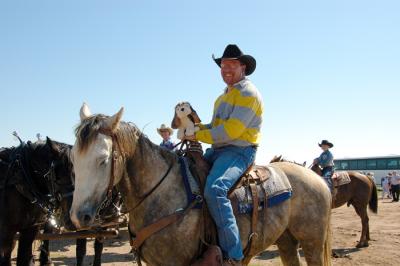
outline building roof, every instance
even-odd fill
[[[360,157],[346,157],[334,159],[337,160],[352,160],[369,159],[387,159],[396,158],[400,158],[400,155],[399,155],[391,154],[393,155],[382,156]]]

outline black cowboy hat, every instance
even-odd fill
[[[332,143],[327,140],[322,140],[322,142],[318,144],[321,148],[322,145],[326,145],[330,147],[331,149],[334,145]]]
[[[245,65],[246,65],[245,74],[246,76],[252,74],[256,68],[256,60],[252,56],[243,54],[243,53],[237,45],[233,44],[229,44],[225,49],[222,57],[220,58],[215,58],[213,54],[212,57],[213,59],[219,67],[221,64],[221,60],[224,59],[236,59],[238,60]]]

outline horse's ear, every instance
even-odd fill
[[[190,115],[191,115],[194,123],[196,124],[201,123],[201,119],[199,117],[197,113],[192,107],[193,106],[190,106],[191,110],[192,111]]]
[[[86,103],[83,103],[83,104],[80,110],[80,117],[81,121],[82,121],[87,118],[91,116],[92,114],[89,107]]]
[[[179,128],[181,124],[181,122],[180,118],[177,116],[176,111],[173,119],[171,123],[171,127],[174,129],[178,129]]]
[[[60,150],[57,144],[48,137],[46,137],[46,144],[51,150],[54,154],[59,154],[60,152]]]
[[[111,130],[111,132],[115,131],[118,127],[122,117],[124,110],[124,109],[122,106],[121,109],[116,114],[111,117],[107,118],[107,120],[105,122],[105,127],[110,130]]]

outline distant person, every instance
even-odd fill
[[[322,140],[322,141],[319,145],[323,151],[319,157],[314,159],[313,163],[322,167],[322,176],[327,184],[332,193],[333,190],[332,175],[333,175],[334,167],[334,158],[332,154],[329,149],[333,147],[334,145],[330,142],[326,140]]]
[[[400,185],[400,177],[397,173],[396,171],[393,171],[391,182],[391,185],[393,198],[392,202],[397,202],[399,201]]]
[[[387,176],[388,180],[389,195],[392,197],[393,197],[392,193],[391,182],[392,178],[392,174],[390,171]]]
[[[173,136],[173,129],[168,127],[164,124],[161,124],[160,128],[157,128],[157,132],[159,133],[163,140],[162,141],[160,144],[160,146],[169,150],[174,150],[175,146],[174,142],[171,139],[172,134]]]
[[[383,176],[381,180],[382,192],[382,198],[383,200],[386,194],[387,196],[387,198],[391,198],[390,192],[389,189],[389,178],[387,174],[384,178]]]

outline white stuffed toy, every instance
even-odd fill
[[[199,130],[199,129],[200,128],[195,125],[201,122],[201,121],[196,112],[191,106],[189,102],[181,102],[176,105],[174,118],[171,124],[172,128],[177,129],[178,129],[177,138],[181,140],[183,140],[185,136],[190,136],[194,135],[195,132]]]

